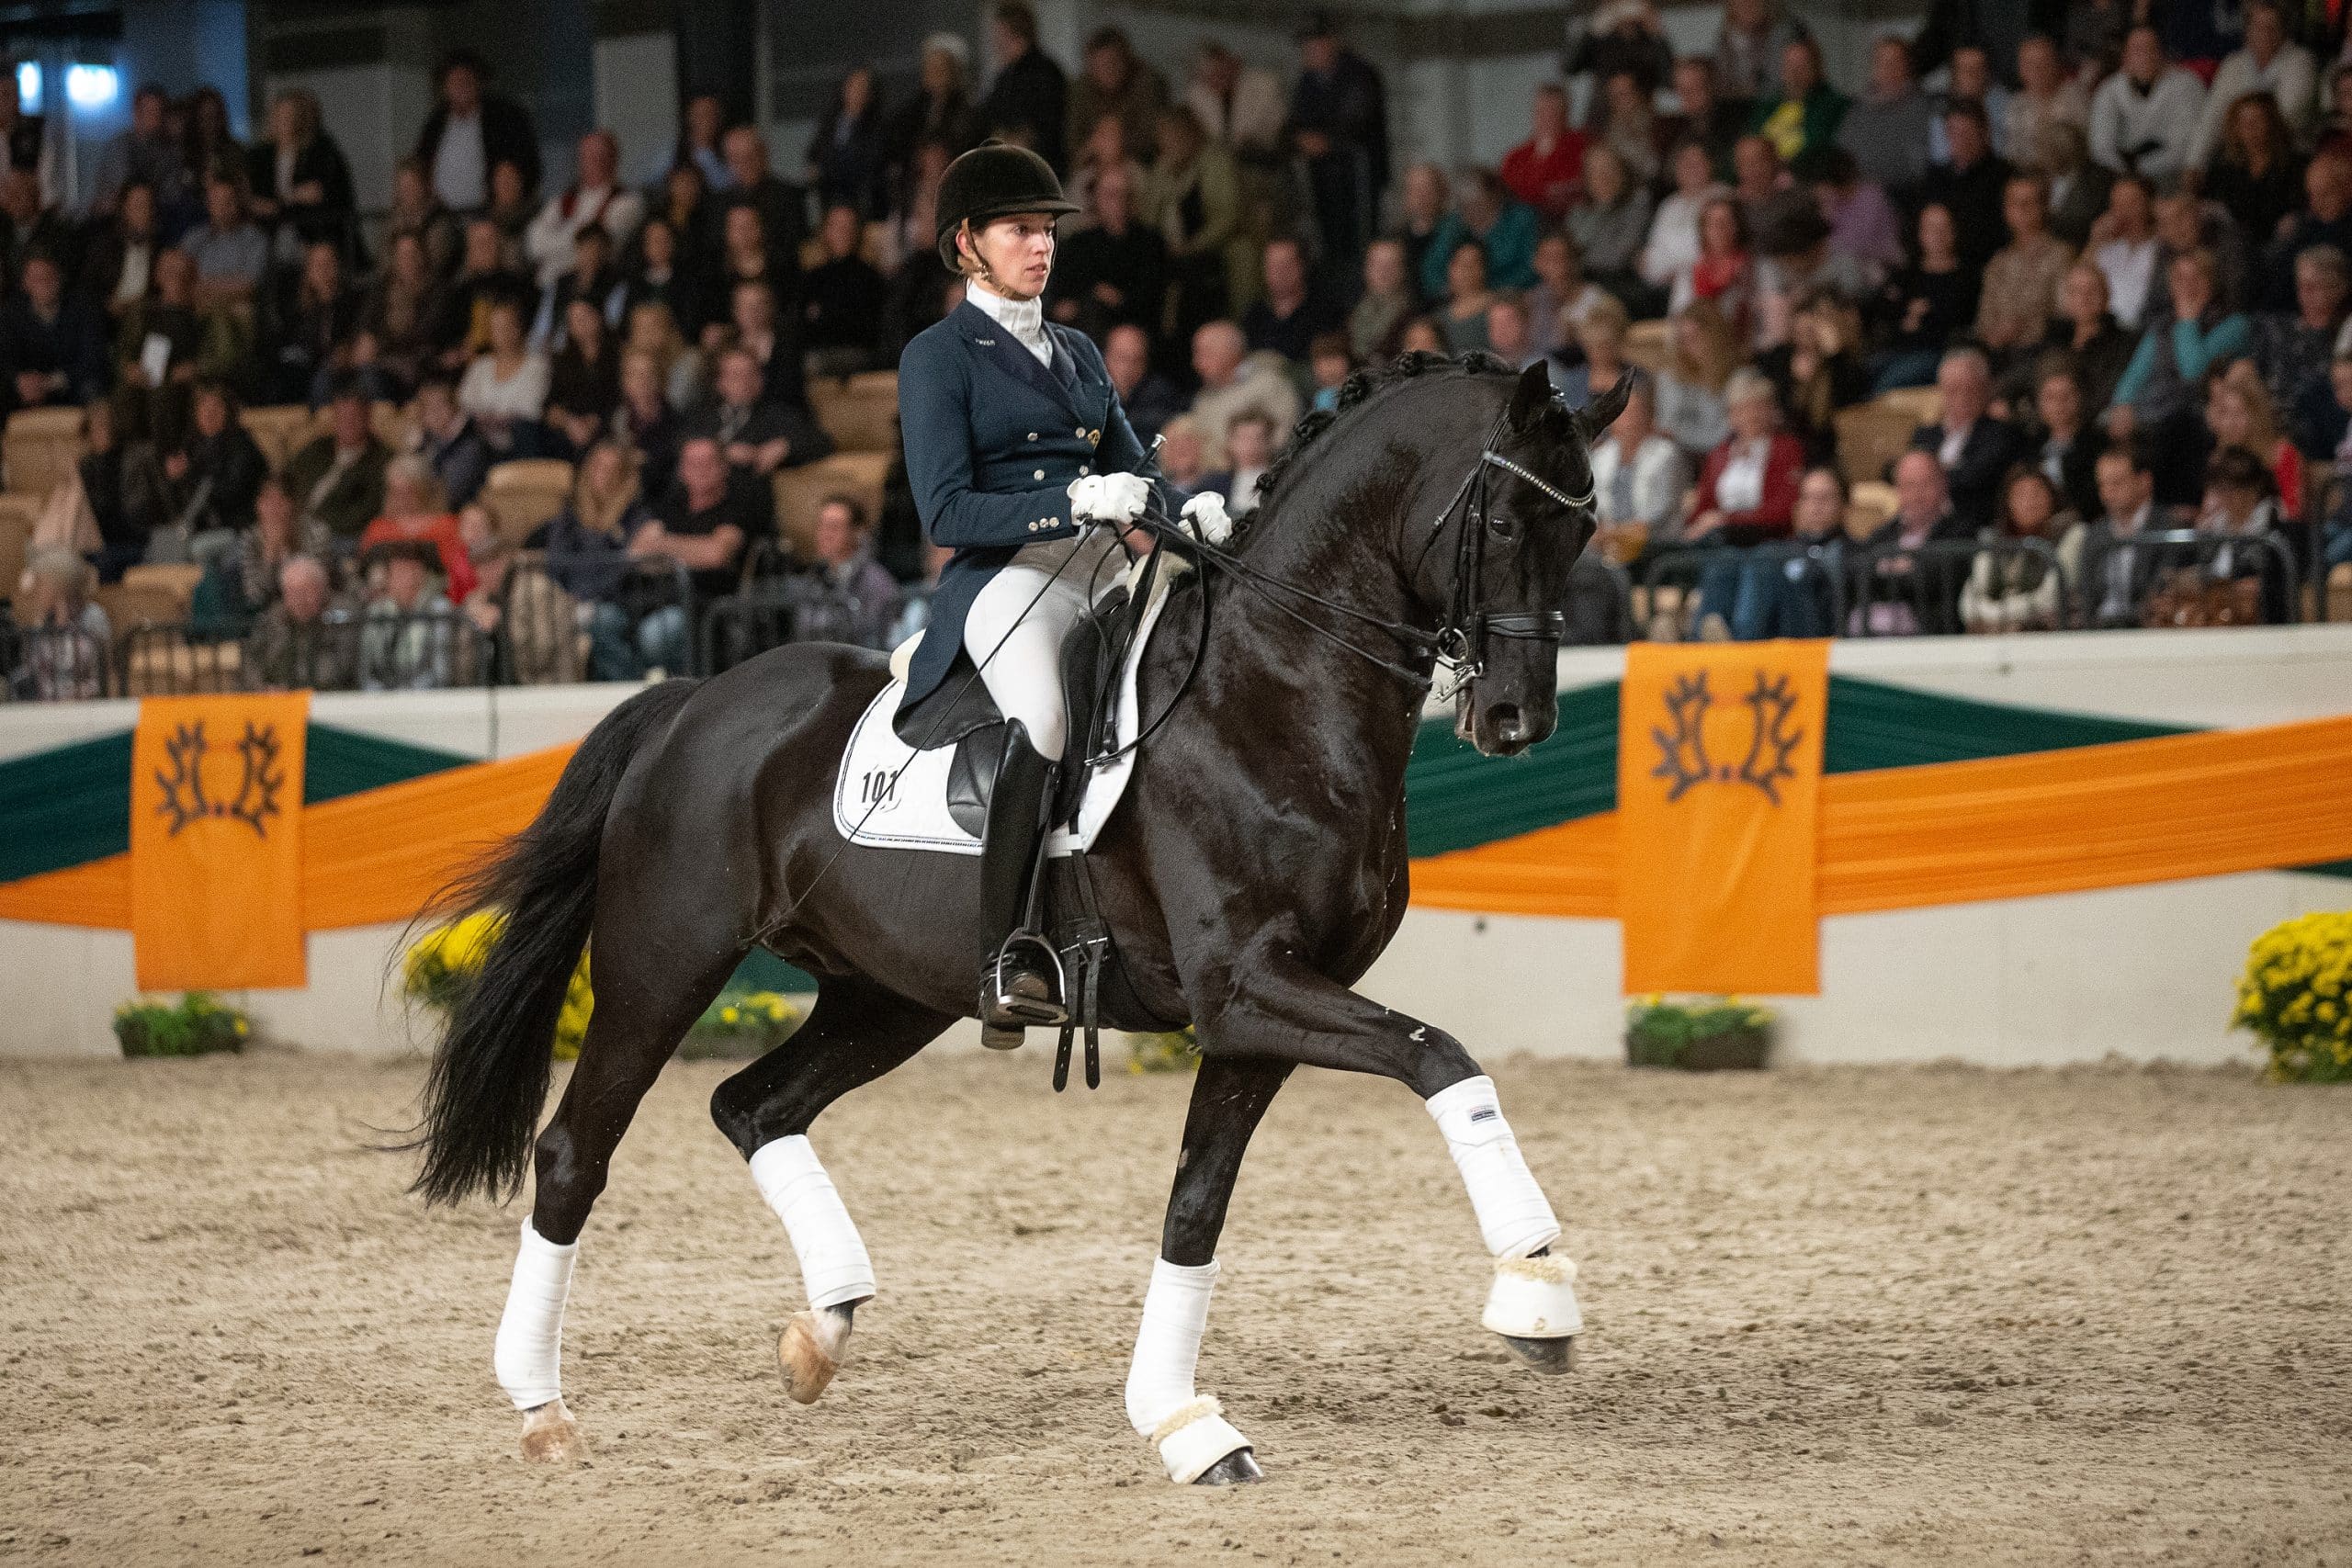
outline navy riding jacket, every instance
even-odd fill
[[[967,301],[912,339],[899,359],[899,411],[908,479],[927,538],[954,551],[931,601],[931,616],[912,661],[904,703],[919,701],[944,680],[961,649],[966,615],[980,590],[1026,543],[1070,537],[1076,531],[1066,490],[1074,479],[1091,474],[1137,472],[1153,480],[1160,507],[1173,516],[1184,497],[1168,486],[1124,413],[1098,348],[1086,335],[1047,320],[1055,363],[1048,368],[992,318]]]

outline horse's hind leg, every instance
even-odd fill
[[[1225,1419],[1217,1401],[1196,1394],[1193,1374],[1217,1267],[1216,1247],[1243,1155],[1262,1115],[1293,1068],[1286,1061],[1212,1057],[1202,1063],[1190,1102],[1180,1160],[1125,1388],[1125,1405],[1134,1428],[1157,1448],[1172,1481],[1219,1486],[1261,1479],[1248,1440]]]
[[[657,935],[647,918],[606,923],[605,912],[619,900],[605,899],[591,944],[595,1002],[574,1069],[553,1115],[538,1135],[535,1152],[536,1188],[532,1215],[525,1224],[508,1303],[498,1332],[494,1362],[499,1382],[524,1416],[523,1452],[526,1459],[560,1463],[582,1457],[585,1444],[561,1397],[560,1373],[562,1321],[580,1233],[606,1180],[611,1156],[661,1069],[740,960],[741,949],[708,918],[698,934],[673,921]]]
[[[823,1392],[845,1358],[854,1308],[876,1293],[872,1265],[857,1229],[806,1135],[816,1115],[835,1100],[908,1061],[953,1022],[951,1016],[920,1007],[865,979],[824,980],[810,1017],[786,1042],[722,1083],[711,1098],[712,1119],[747,1159],[762,1193],[783,1224],[797,1260],[809,1305],[788,1321],[778,1348],[788,1395],[797,1403],[810,1404]]]

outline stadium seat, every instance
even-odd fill
[[[124,695],[133,697],[154,695],[190,695],[236,692],[242,689],[242,645],[233,640],[193,644],[176,628],[157,628],[146,635],[130,639],[124,658]]]
[[[816,516],[826,496],[839,491],[858,499],[870,524],[879,516],[892,457],[885,452],[842,452],[813,464],[779,470],[774,478],[776,514],[781,534],[797,557],[808,558]]]
[[[155,589],[173,594],[179,607],[178,615],[184,615],[196,589],[205,576],[205,568],[191,562],[142,564],[129,567],[121,579],[124,586],[140,589]]]
[[[2352,622],[2352,562],[2335,565],[2329,572],[2326,583],[2326,600],[2324,609],[2324,618],[2332,622]]]
[[[1839,471],[1850,487],[1883,479],[1892,463],[1906,447],[1918,421],[1904,410],[1880,400],[1839,411],[1835,417]]]
[[[1635,321],[1628,327],[1623,351],[1624,356],[1629,362],[1652,374],[1657,373],[1666,364],[1670,345],[1671,322],[1664,320]]]
[[[1899,411],[1913,427],[1939,419],[1941,411],[1941,393],[1934,387],[1899,389],[1881,395],[1874,401],[1874,405],[1892,411]]]
[[[78,407],[46,407],[22,410],[11,416],[0,439],[0,464],[5,464],[6,491],[15,494],[43,498],[74,468],[83,452],[81,427],[85,411]]]
[[[185,618],[186,596],[173,587],[127,581],[97,587],[92,591],[92,599],[105,610],[117,638],[132,628],[146,625],[173,625]]]
[[[518,547],[532,531],[563,509],[573,485],[573,466],[560,458],[512,459],[491,468],[481,497],[497,515],[501,537]]]
[[[1891,484],[1876,479],[1856,481],[1851,487],[1845,522],[1847,532],[1855,540],[1865,539],[1896,513],[1898,507],[1898,495]]]
[[[14,597],[28,560],[30,536],[41,505],[36,498],[14,494],[0,494],[0,597]]]
[[[294,451],[311,433],[311,412],[307,408],[300,404],[250,407],[240,412],[240,422],[260,448],[272,472],[280,471]]]
[[[375,435],[396,452],[406,450],[413,433],[413,421],[403,406],[387,401],[371,403],[370,426]],[[320,434],[327,434],[332,428],[331,407],[323,406],[308,414],[307,422],[288,448],[288,456]]]
[[[822,378],[809,383],[808,395],[812,412],[843,452],[895,453],[899,447],[897,373],[893,371],[864,372],[842,379]]]

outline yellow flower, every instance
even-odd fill
[[[720,1019],[723,1023],[729,1025],[734,1025],[740,1021],[740,1013],[737,1008],[730,1006],[722,1009],[720,1012]]]

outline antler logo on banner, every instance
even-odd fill
[[[232,795],[208,796],[203,765],[209,750],[203,720],[179,726],[164,742],[165,764],[153,780],[163,793],[154,808],[167,819],[169,834],[175,838],[192,823],[209,818],[224,818],[243,823],[262,838],[267,838],[269,818],[280,815],[278,800],[285,781],[277,724],[248,722],[236,750],[242,768]]]

